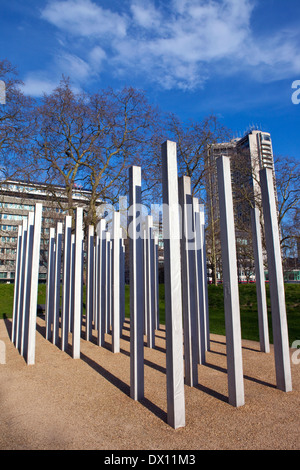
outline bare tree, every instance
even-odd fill
[[[275,161],[276,173],[276,180],[278,204],[278,220],[280,227],[282,252],[284,260],[284,264],[287,269],[292,262],[294,268],[298,267],[297,260],[297,248],[300,241],[300,166],[300,161],[290,157],[277,157]]]
[[[229,132],[227,128],[220,123],[214,114],[204,118],[201,122],[191,120],[186,123],[182,122],[175,114],[169,114],[167,128],[171,135],[177,144],[179,173],[191,177],[192,189],[192,195],[196,196],[204,201],[207,177],[208,173],[211,171],[207,160],[209,148],[216,143],[224,141],[229,137]]]
[[[177,142],[179,174],[191,177],[191,183],[192,195],[199,198],[200,202],[206,204],[207,224],[206,228],[207,250],[207,256],[213,282],[217,284],[217,271],[219,270],[220,258],[219,225],[219,215],[216,204],[216,171],[215,162],[210,157],[210,148],[217,143],[226,141],[229,137],[229,130],[219,122],[215,114],[204,118],[201,122],[191,120],[186,123],[182,122],[175,114],[169,114],[168,119],[167,130],[173,140]]]
[[[277,194],[278,200],[278,221],[282,231],[282,236],[281,243],[285,244],[290,238],[294,238],[297,234],[295,230],[295,221],[297,224],[297,219],[296,214],[299,214],[300,198],[300,162],[294,158],[288,157],[277,157],[275,161]],[[299,226],[299,220],[298,222],[298,228]]]
[[[33,148],[34,160],[40,181],[51,183],[49,191],[53,190],[52,197],[56,197],[57,189],[54,185],[60,185],[67,196],[65,208],[71,215],[73,211],[73,196],[75,186],[77,194],[81,192],[86,207],[85,224],[96,224],[97,220],[96,206],[98,200],[116,204],[119,196],[127,191],[128,167],[133,164],[141,164],[147,167],[153,158],[149,151],[153,143],[154,125],[157,121],[158,111],[151,107],[143,92],[130,88],[115,91],[109,88],[94,94],[73,92],[69,79],[63,78],[59,86],[49,95],[44,95],[41,105],[37,107],[35,111],[37,130]],[[81,188],[89,190],[85,192]]]
[[[21,89],[22,82],[18,78],[17,70],[13,66],[7,59],[0,61],[0,79],[4,85],[2,91],[3,99],[0,105],[0,176],[2,181],[18,177],[20,173],[28,175],[30,168],[26,163],[28,162],[28,146],[34,130],[32,115],[32,110],[34,106],[34,101],[32,98],[25,96]]]

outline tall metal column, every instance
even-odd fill
[[[61,347],[62,351],[66,351],[68,344],[69,320],[70,289],[70,282],[71,250],[71,240],[72,218],[71,216],[66,216],[64,226],[64,238],[63,261],[63,277],[62,300],[61,325]]]
[[[105,219],[101,219],[98,224],[97,228],[97,232],[99,237],[98,258],[98,284],[97,288],[99,292],[98,301],[98,331],[97,344],[100,346],[104,346],[105,330],[105,314],[106,310],[105,305],[106,297],[105,292],[107,288],[106,281],[106,223]]]
[[[192,230],[192,209],[191,186],[191,177],[183,176],[178,179],[179,197],[179,201],[181,208],[181,227],[182,231],[181,235],[182,291],[183,325],[184,337],[184,350],[185,372],[185,383],[192,387],[198,384],[198,343],[197,326],[196,303],[195,267],[194,246],[189,246],[191,241],[194,245]]]
[[[221,241],[224,300],[225,318],[228,380],[229,404],[238,407],[244,405],[244,390],[243,373],[242,352],[241,337],[240,314],[239,297],[237,272],[236,250],[232,191],[231,182],[230,161],[229,157],[220,156],[217,160],[217,168],[219,195],[220,217]]]
[[[85,332],[87,341],[90,341],[92,337],[92,331],[94,299],[94,225],[89,225],[88,230],[86,244],[87,248],[86,269],[86,330]]]
[[[144,396],[144,306],[143,293],[144,289],[143,282],[143,240],[141,234],[142,229],[141,222],[137,223],[141,215],[141,168],[133,165],[129,170],[129,203],[130,207],[129,212],[129,245],[130,267],[130,395],[133,400],[141,400]]]
[[[112,235],[112,353],[120,353],[120,212],[113,212]]]
[[[180,243],[180,232],[178,188],[177,151],[175,142],[167,141],[162,145],[162,173],[163,195],[163,216],[165,271],[165,310],[166,332],[166,365],[167,387],[167,420],[169,425],[176,429],[185,426],[185,406],[184,383],[183,352],[182,305]]]
[[[279,233],[276,205],[273,180],[273,174],[271,169],[265,168],[260,171],[261,188],[264,217],[265,233],[268,263],[272,320],[276,374],[277,388],[283,391],[288,392],[292,390],[291,368],[290,364],[288,332],[286,312],[284,283],[283,274]]]
[[[262,246],[261,231],[260,224],[259,209],[256,207],[251,210],[251,218],[252,232],[253,248],[255,268],[256,286],[259,330],[260,346],[262,352],[270,353],[268,322],[267,307],[265,281]]]
[[[83,224],[83,210],[80,206],[76,208],[75,231],[75,243],[74,266],[74,287],[73,294],[74,298],[73,307],[73,320],[72,343],[73,359],[80,359],[80,348],[81,326],[82,290],[82,252],[83,232],[82,228]]]
[[[32,253],[31,278],[30,287],[29,312],[28,327],[27,361],[27,365],[31,365],[35,364],[36,331],[37,304],[39,271],[40,257],[41,224],[42,222],[42,204],[38,203],[35,205],[34,226]]]
[[[59,318],[61,301],[60,296],[61,272],[61,264],[62,242],[62,223],[58,221],[56,228],[56,244],[55,261],[54,284],[54,308],[53,331],[53,335],[52,340],[53,344],[58,345],[59,333]]]

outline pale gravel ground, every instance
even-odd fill
[[[292,365],[293,392],[285,393],[276,389],[273,347],[270,354],[259,353],[259,343],[243,340],[243,361],[245,385],[245,406],[236,409],[227,403],[226,347],[224,336],[211,335],[211,351],[207,353],[207,364],[199,367],[199,386],[195,388],[185,387],[186,411],[186,427],[174,431],[166,422],[165,329],[156,331],[156,349],[145,348],[145,398],[142,403],[133,401],[129,395],[130,378],[129,335],[129,321],[126,322],[121,341],[121,353],[113,354],[110,350],[111,337],[106,334],[106,348],[99,348],[95,343],[81,340],[81,359],[75,360],[45,339],[45,324],[43,318],[38,318],[37,327],[36,364],[28,367],[10,341],[11,320],[0,320],[0,339],[6,344],[6,364],[0,366],[0,449],[56,449],[155,450],[240,449],[300,449],[299,421],[300,389],[300,365]]]

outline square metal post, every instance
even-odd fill
[[[106,313],[105,305],[106,297],[105,293],[107,288],[106,281],[106,223],[105,219],[101,219],[97,227],[97,232],[99,237],[98,258],[98,288],[99,292],[98,303],[98,337],[97,341],[99,346],[104,346],[105,330],[105,311]]]
[[[152,216],[147,216],[145,223],[145,241],[144,239],[145,247],[145,288],[146,292],[147,330],[147,347],[151,348],[155,347],[155,284],[154,274],[155,276],[154,267],[154,255],[153,232],[153,220]]]
[[[203,277],[204,277],[202,261],[202,234],[201,219],[198,199],[193,197],[192,199],[193,211],[193,223],[195,234],[195,248],[194,252],[195,260],[195,288],[197,312],[197,319],[198,345],[198,364],[205,364],[205,347],[206,343],[205,336],[205,297]]]
[[[27,364],[31,365],[35,364],[36,331],[37,304],[38,292],[39,267],[40,261],[40,245],[41,235],[42,213],[42,204],[38,203],[35,206],[34,223],[34,227],[32,251],[31,276],[30,289],[29,309],[28,330],[27,357]]]
[[[125,319],[125,248],[124,241],[122,237],[122,230],[121,228],[120,237],[120,338],[122,335],[123,326]]]
[[[183,176],[178,179],[179,201],[181,208],[181,260],[182,266],[181,270],[182,280],[182,300],[183,320],[184,342],[185,383],[192,387],[198,384],[198,345],[197,322],[196,304],[195,265],[194,246],[189,245],[195,244],[193,239],[194,235],[192,232],[192,214],[191,177]]]
[[[277,388],[286,392],[292,391],[291,366],[290,367],[289,344],[288,331],[285,300],[285,294],[281,252],[277,214],[276,203],[273,180],[273,174],[271,169],[265,168],[260,171],[261,188],[264,218],[266,245],[267,251],[271,306],[275,361]]]
[[[100,258],[99,249],[100,241],[97,229],[96,228],[96,232],[94,236],[95,243],[94,244],[94,250],[93,273],[93,316],[92,321],[94,325],[95,330],[98,331],[98,324],[100,304],[100,298],[101,292],[99,288],[99,282],[100,284],[99,275],[99,262]]]
[[[26,359],[27,354],[28,338],[29,307],[30,303],[31,276],[32,260],[33,239],[34,231],[34,212],[28,212],[28,223],[27,236],[26,247],[24,272],[24,293],[22,309],[21,339],[21,348],[20,352],[22,356]]]
[[[21,243],[20,264],[20,278],[18,290],[18,300],[16,320],[16,326],[15,347],[20,351],[21,349],[21,343],[22,321],[23,307],[24,297],[25,263],[25,259],[27,242],[28,222],[26,218],[22,224],[22,239]]]
[[[256,289],[257,297],[258,319],[259,330],[260,346],[262,352],[270,353],[269,334],[268,324],[267,305],[265,283],[264,266],[263,262],[262,241],[261,237],[260,216],[259,208],[255,207],[251,211],[252,238],[253,242],[253,250],[255,267]]]
[[[70,271],[71,261],[71,240],[72,220],[72,216],[66,216],[64,226],[64,237],[63,260],[63,277],[62,300],[61,323],[61,347],[62,351],[66,351],[68,344],[69,320],[70,298],[70,281],[71,275]]]
[[[58,345],[59,337],[59,321],[61,300],[60,298],[61,276],[61,267],[62,245],[62,223],[58,221],[56,228],[56,245],[55,258],[54,281],[54,307],[53,330],[53,335],[52,340],[53,344]]]
[[[54,313],[53,315],[54,299],[54,279],[55,257],[55,228],[50,228],[48,249],[47,272],[46,295],[45,315],[46,329],[46,339],[49,340],[51,339],[51,335]]]
[[[155,237],[153,241],[154,243],[154,255],[155,261],[154,259],[155,267],[155,329],[159,329],[160,328],[159,309],[159,268],[158,247],[158,237],[156,234]]]
[[[69,313],[69,332],[73,332],[74,314],[74,291],[75,269],[75,234],[71,234],[71,249],[70,270],[70,292]]]
[[[143,240],[141,234],[142,229],[141,222],[137,223],[141,217],[141,168],[133,165],[129,170],[129,219],[128,223],[129,241],[130,275],[130,395],[133,400],[141,400],[144,396],[144,304],[143,261]]]
[[[112,267],[111,265],[112,273],[112,353],[120,353],[120,212],[113,212],[112,235]]]
[[[200,216],[201,234],[201,255],[202,277],[203,288],[204,302],[203,301],[204,308],[204,312],[205,334],[205,349],[206,351],[210,350],[210,336],[209,315],[208,292],[207,264],[206,250],[205,229],[205,222],[204,205],[199,203]]]
[[[165,310],[166,332],[166,367],[167,389],[167,420],[169,425],[176,429],[185,426],[185,406],[184,383],[183,353],[182,304],[181,273],[180,244],[180,230],[178,188],[177,155],[176,142],[166,141],[162,146],[162,173],[163,195],[163,215],[165,274]]]
[[[86,243],[87,247],[86,270],[86,330],[85,332],[87,341],[90,341],[92,337],[92,329],[93,315],[94,291],[94,237],[94,226],[90,225],[88,228],[87,239]]]
[[[82,256],[83,234],[83,209],[80,207],[76,207],[75,234],[75,245],[74,268],[74,287],[73,294],[74,298],[73,307],[73,322],[72,343],[73,359],[80,359],[80,348],[81,326],[82,298]]]
[[[243,374],[242,351],[241,336],[240,313],[237,271],[236,248],[232,192],[231,182],[230,161],[229,157],[220,156],[217,160],[218,187],[219,193],[220,220],[223,282],[226,338],[228,384],[229,402],[230,404],[237,407],[244,405],[244,389]]]
[[[13,344],[15,344],[16,334],[16,326],[18,322],[18,307],[20,300],[19,293],[19,289],[21,274],[20,269],[21,271],[21,262],[22,240],[22,231],[23,233],[22,225],[19,225],[18,230],[17,242],[16,257],[15,267],[14,290],[13,312],[12,323],[12,333],[11,340]]]
[[[111,331],[111,303],[112,299],[111,298],[111,235],[109,231],[105,233],[106,238],[105,257],[105,314],[105,333],[109,334]]]

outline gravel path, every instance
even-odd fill
[[[245,449],[300,449],[299,423],[300,395],[300,365],[292,364],[293,392],[285,393],[276,389],[273,347],[270,354],[259,353],[259,343],[243,340],[243,359],[246,405],[236,409],[228,404],[227,395],[226,352],[225,337],[211,334],[211,350],[207,354],[207,364],[199,366],[199,384],[196,388],[185,387],[186,411],[186,427],[175,431],[166,424],[165,329],[156,330],[156,348],[151,350],[145,346],[145,398],[141,403],[133,401],[129,396],[130,378],[129,333],[129,321],[126,321],[121,342],[121,353],[113,354],[110,349],[111,337],[106,335],[106,347],[98,348],[94,331],[94,342],[81,341],[81,359],[73,360],[69,353],[63,352],[45,339],[45,321],[38,317],[37,324],[36,364],[28,367],[10,341],[11,320],[0,320],[0,339],[6,345],[6,364],[0,364],[0,449],[61,449],[150,450]]]

